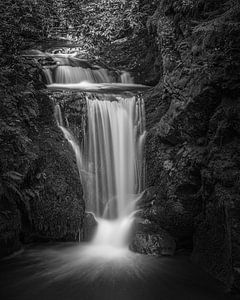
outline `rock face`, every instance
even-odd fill
[[[167,231],[155,226],[152,222],[141,219],[137,219],[133,231],[133,239],[130,246],[131,250],[144,254],[156,256],[170,256],[174,255],[176,244],[174,239]]]
[[[36,176],[39,180],[27,182],[29,186],[34,187],[37,191],[38,195],[30,205],[34,229],[41,235],[46,238],[52,239],[69,240],[78,240],[83,221],[84,207],[81,184],[73,151],[61,132],[58,127],[54,119],[53,106],[49,98],[45,97],[45,101],[41,100],[40,109],[41,109],[39,135],[33,138],[33,151],[37,154],[38,158],[33,163],[33,168],[36,173]],[[30,178],[32,179],[31,173]]]
[[[48,96],[38,91],[41,86],[38,67],[33,62],[19,58],[13,62],[14,69],[4,73],[1,87],[2,100],[0,106],[0,122],[1,126],[0,133],[1,146],[0,153],[1,176],[0,185],[0,255],[10,254],[21,246],[21,242],[43,241],[47,240],[78,240],[83,222],[84,208],[81,185],[73,151],[58,127],[54,118],[53,102]],[[15,76],[24,79],[21,81],[15,80]],[[6,69],[10,70],[7,62]],[[3,61],[3,69],[6,67]]]
[[[86,212],[84,217],[84,221],[81,234],[81,240],[82,240],[86,242],[91,241],[94,236],[96,229],[98,225],[96,220],[93,214],[91,213]]]
[[[174,254],[175,248],[175,243],[171,236],[170,236],[166,233],[162,234],[156,233],[158,234],[151,234],[137,233],[132,243],[131,249],[140,253],[149,255],[158,256],[171,256]]]
[[[135,250],[148,253],[159,253],[155,246],[158,235],[164,230],[176,241],[176,251],[184,249],[192,252],[192,260],[223,282],[230,288],[239,288],[240,246],[240,191],[239,187],[240,169],[240,83],[240,55],[236,50],[240,45],[238,20],[240,13],[239,2],[217,1],[166,1],[162,0],[156,12],[148,19],[148,27],[151,34],[155,34],[158,51],[158,59],[161,63],[160,70],[161,81],[152,91],[145,95],[146,119],[148,134],[146,143],[147,189],[139,215],[149,226],[136,235]],[[151,244],[150,248],[155,250],[148,250],[147,244]]]
[[[1,247],[0,248],[0,257],[2,257],[10,254],[15,251],[20,250],[18,249],[22,246],[19,240],[19,237],[21,229],[21,218],[20,213],[17,209],[16,207],[11,207],[11,209],[5,210],[1,206],[0,223],[0,228],[1,232],[0,243]]]

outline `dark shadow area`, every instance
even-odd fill
[[[91,300],[97,299],[106,300],[150,300],[170,300],[181,299],[208,300],[233,299],[229,296],[224,294],[219,283],[190,263],[187,257],[164,257],[160,258],[150,257],[133,253],[127,250],[110,256],[102,253],[95,252],[95,247],[90,245],[62,244],[48,246],[39,246],[31,248],[9,259],[2,260],[0,264],[0,283],[1,299],[8,300],[12,299],[27,300],[33,299],[60,300],[86,299]]]

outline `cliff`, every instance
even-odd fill
[[[62,240],[78,240],[83,221],[84,205],[78,172],[72,149],[64,138],[54,119],[53,102],[48,96],[39,91],[43,86],[39,77],[41,73],[39,66],[33,62],[19,56],[2,57],[1,86],[0,120],[1,124],[0,135],[1,144],[0,155],[0,169],[1,175],[0,188],[0,255],[6,255],[19,248],[22,243],[37,241]]]
[[[163,230],[170,234],[176,243],[177,251],[190,251],[192,260],[220,280],[226,284],[227,288],[240,288],[240,234],[239,193],[240,135],[240,79],[239,30],[240,5],[238,1],[181,1],[161,1],[154,14],[148,18],[147,25],[150,35],[155,37],[155,42],[158,47],[157,61],[161,63],[159,69],[159,83],[145,96],[147,125],[146,159],[147,167],[147,189],[145,201],[142,205],[141,222],[140,231],[144,233],[135,250],[144,252],[146,233],[151,244],[151,236],[159,235],[164,241]]]

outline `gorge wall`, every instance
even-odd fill
[[[1,88],[2,99],[0,104],[1,118],[0,140],[2,141],[0,152],[1,179],[0,184],[0,256],[8,254],[18,249],[22,243],[59,240],[78,240],[83,220],[84,206],[79,176],[73,152],[56,123],[54,117],[53,102],[50,97],[40,91],[44,86],[39,77],[41,73],[38,66],[33,61],[18,57],[11,61],[12,66],[9,70],[9,58],[2,57]]]
[[[142,210],[139,228],[138,240],[135,244],[135,250],[146,253],[152,253],[148,246],[160,247],[159,254],[172,243],[168,239],[175,239],[177,252],[190,251],[192,260],[225,284],[228,288],[240,286],[240,181],[240,77],[240,55],[238,51],[240,44],[238,20],[240,16],[240,6],[238,1],[183,1],[161,1],[154,14],[147,19],[148,34],[153,37],[158,50],[155,60],[159,66],[152,65],[152,69],[158,69],[160,79],[158,84],[145,96],[147,128],[148,132],[146,144],[147,186],[146,198],[142,204]]]

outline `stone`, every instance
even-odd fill
[[[0,135],[0,139],[4,141],[0,150],[1,184],[5,188],[1,190],[0,217],[0,243],[1,255],[7,255],[21,247],[21,244],[44,241],[78,241],[82,225],[85,206],[84,203],[82,189],[74,154],[71,147],[64,138],[56,123],[53,110],[54,105],[52,97],[38,90],[44,86],[39,80],[39,66],[22,57],[17,62],[21,61],[21,65],[17,65],[17,71],[11,69],[11,77],[19,84],[9,87],[9,94],[5,93],[1,103],[1,112],[10,109],[7,113],[1,114],[1,124],[11,124],[12,128],[8,126],[3,126]],[[13,177],[6,181],[3,176],[14,171],[22,175],[18,181]],[[23,77],[24,87],[13,77]],[[29,82],[29,87],[25,87],[25,82]],[[12,202],[17,207],[12,207]]]
[[[176,246],[174,239],[168,234],[164,231],[160,232],[162,233],[143,233],[145,232],[140,233],[140,232],[135,235],[130,247],[130,249],[136,252],[143,254],[157,256],[170,256],[174,255],[175,250]]]
[[[17,209],[16,207],[9,210],[1,211],[0,214],[0,234],[1,232],[0,241],[0,258],[9,255],[18,250],[21,248],[20,236],[21,224],[21,218],[20,213]],[[1,205],[0,206],[2,209]]]
[[[138,238],[135,242],[139,249],[148,249],[148,243],[156,250],[157,236],[162,230],[166,230],[175,240],[177,251],[183,248],[192,251],[192,260],[216,278],[225,284],[228,289],[239,286],[239,272],[240,258],[239,254],[240,244],[239,182],[240,174],[239,168],[240,160],[239,138],[240,118],[239,77],[240,56],[234,52],[239,46],[239,39],[235,39],[230,31],[227,36],[219,26],[219,31],[209,32],[208,38],[198,31],[198,42],[201,38],[205,42],[197,44],[194,31],[199,26],[205,29],[205,25],[199,17],[197,4],[193,1],[161,1],[157,9],[148,19],[147,25],[158,46],[158,61],[162,63],[159,83],[153,90],[145,94],[147,135],[146,142],[146,188],[149,194],[139,215],[143,219],[147,220],[152,224],[138,234]],[[224,7],[223,0],[207,8],[207,14],[214,11],[214,5]],[[210,22],[218,22],[224,14],[224,10],[216,14]],[[231,16],[231,23],[236,24],[237,18]],[[196,11],[195,18],[186,11]],[[190,24],[193,20],[200,25],[194,27]],[[236,30],[239,34],[240,27],[236,25]],[[169,63],[171,57],[176,63]],[[219,41],[217,50],[215,40]],[[220,38],[224,35],[225,39]]]
[[[81,240],[85,242],[91,241],[93,237],[96,230],[97,226],[98,225],[96,220],[93,214],[94,213],[86,212],[85,212],[83,225],[81,235]]]

